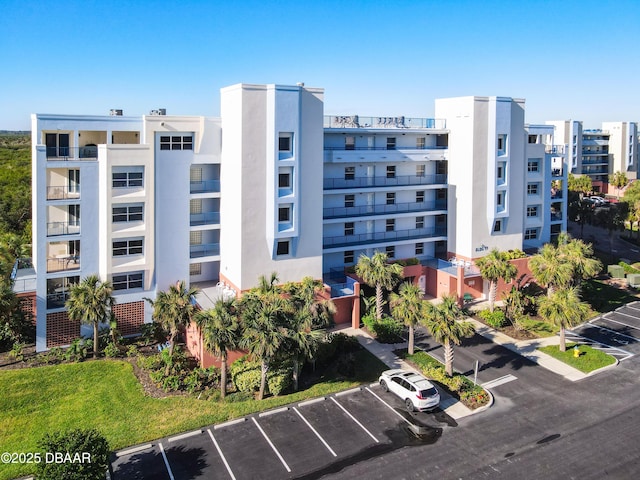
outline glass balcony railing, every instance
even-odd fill
[[[328,207],[323,209],[323,219],[329,219],[346,217],[365,216],[427,211],[438,210],[447,210],[447,200],[436,200],[438,201],[399,203],[391,204],[367,205],[348,207]]]
[[[190,214],[190,225],[193,226],[209,225],[214,224],[220,224],[220,212],[205,212],[207,213],[194,214]]]
[[[422,128],[442,129],[446,128],[446,121],[442,119],[411,117],[406,117],[402,116],[396,117],[372,117],[355,115],[343,116],[324,115],[323,128],[397,128],[401,129],[408,128]]]
[[[98,148],[94,145],[87,145],[89,146],[73,147],[46,147],[46,156],[47,160],[61,161],[76,160],[96,160],[98,155]]]
[[[71,254],[69,255],[57,255],[53,257],[47,258],[47,273],[63,271],[76,270],[80,268],[80,254]]]
[[[407,176],[396,176],[392,177],[382,176],[343,178],[324,178],[324,189],[328,190],[335,189],[354,188],[381,187],[424,185],[447,184],[447,174],[430,174],[432,175],[417,176],[413,175]]]
[[[190,193],[194,194],[197,193],[216,193],[220,192],[220,180],[206,180],[202,181],[190,181]]]
[[[79,186],[46,186],[46,199],[49,200],[80,199],[80,193]]]
[[[55,236],[62,235],[79,234],[80,232],[80,227],[79,223],[61,222],[47,222],[47,236]]]
[[[323,238],[323,248],[329,248],[373,243],[388,242],[445,236],[447,235],[447,229],[445,225],[441,227],[434,227],[418,229],[386,231],[384,232],[376,232],[360,234],[335,236]]]
[[[46,300],[47,302],[47,309],[52,309],[61,308],[65,307],[65,303],[69,296],[69,290],[65,290],[59,292],[47,294]]]
[[[220,255],[220,248],[219,243],[212,243],[208,244],[199,244],[190,246],[190,258],[197,258],[209,256],[216,256]]]

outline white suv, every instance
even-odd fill
[[[434,385],[423,376],[415,372],[397,369],[382,372],[379,382],[383,390],[392,392],[402,399],[410,412],[416,410],[423,411],[432,410],[439,406],[440,396]]]

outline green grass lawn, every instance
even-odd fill
[[[587,302],[594,311],[602,313],[611,311],[627,303],[638,300],[638,298],[625,290],[615,288],[598,280],[593,279],[582,282],[582,299]]]
[[[161,399],[146,397],[128,362],[108,360],[13,370],[0,372],[0,442],[0,452],[34,452],[39,439],[47,432],[80,427],[97,428],[107,439],[114,450],[206,425],[218,423],[255,412],[336,392],[377,380],[380,372],[388,368],[366,350],[356,352],[356,372],[354,380],[343,380],[330,375],[306,390],[291,394],[267,398],[260,402],[252,400],[234,403],[197,400],[193,397],[172,397]],[[0,480],[7,480],[34,472],[28,465],[12,465],[0,464]]]
[[[566,352],[560,352],[557,345],[548,346],[539,348],[539,350],[550,355],[555,358],[585,373],[588,373],[608,365],[615,363],[614,357],[603,352],[585,345],[579,345],[580,356],[576,358],[573,351],[574,343],[566,343]]]

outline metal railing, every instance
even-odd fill
[[[47,160],[65,161],[70,160],[96,160],[98,155],[98,150],[97,146],[83,146],[79,147],[46,147],[46,156]]]
[[[438,210],[447,210],[447,200],[438,200],[427,202],[415,202],[387,204],[367,205],[348,207],[328,207],[323,209],[323,218],[326,219],[361,216],[366,216],[384,214],[416,212]]]
[[[216,256],[220,255],[220,247],[219,243],[212,243],[208,244],[204,244],[190,245],[190,258],[197,258],[209,256]]]
[[[190,181],[190,193],[216,193],[220,192],[220,180],[206,180],[202,181]]]
[[[447,227],[431,227],[429,228],[376,232],[360,234],[335,236],[323,238],[323,248],[327,248],[366,244],[370,243],[387,242],[436,237],[447,235]]]
[[[545,153],[549,154],[564,155],[565,151],[565,146],[563,145],[547,145],[545,148]]]
[[[79,223],[71,222],[73,223],[65,222],[47,222],[47,236],[53,236],[75,234],[80,234],[80,227]]]
[[[67,186],[46,186],[46,199],[49,200],[77,199],[80,198],[79,186],[75,186],[71,187]]]
[[[190,214],[190,225],[193,226],[205,225],[216,224],[220,223],[220,212],[205,212],[207,213],[194,214]]]
[[[52,309],[61,308],[65,307],[65,303],[69,296],[69,292],[70,291],[67,290],[56,293],[47,294],[46,298],[47,304],[47,309]]]
[[[387,146],[355,146],[351,147],[343,146],[332,146],[324,147],[324,151],[391,151],[418,150],[444,150],[448,149],[448,146],[431,146],[427,145],[423,146],[403,146],[395,146],[391,148]]]
[[[409,175],[389,177],[385,176],[357,177],[347,179],[343,178],[325,178],[323,182],[324,189],[329,190],[333,189],[354,188],[376,187],[380,186],[384,187],[399,186],[430,185],[437,184],[447,184],[447,174],[432,174],[423,176]]]
[[[57,257],[47,258],[47,273],[57,272],[59,271],[76,270],[80,268],[80,255],[62,255],[64,256]]]
[[[446,119],[441,119],[399,116],[393,117],[376,117],[353,115],[346,116],[324,115],[323,128],[395,128],[400,129],[413,128],[446,129]]]

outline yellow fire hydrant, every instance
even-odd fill
[[[577,345],[575,345],[573,350],[574,356],[575,358],[579,358],[581,352],[580,351]]]

